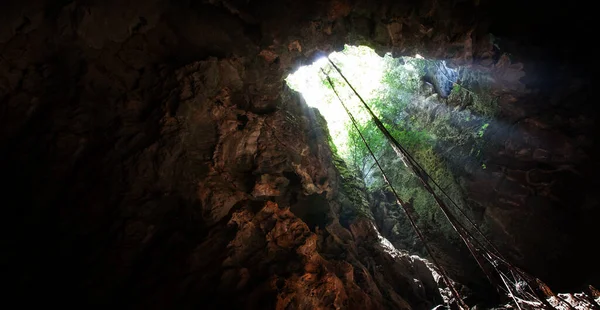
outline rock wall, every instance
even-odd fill
[[[592,228],[599,211],[594,197],[586,193],[592,190],[596,168],[590,156],[596,152],[591,134],[596,128],[591,120],[596,117],[589,104],[591,82],[566,74],[558,78],[573,90],[565,98],[548,89],[531,89],[523,81],[526,74],[522,65],[512,63],[507,54],[503,54],[496,63],[485,66],[480,63],[457,67],[459,85],[455,85],[448,99],[438,93],[439,87],[426,82],[407,106],[400,118],[414,130],[424,130],[434,137],[436,160],[441,157],[443,165],[433,164],[431,159],[417,157],[450,195],[470,213],[514,261],[536,275],[551,282],[552,286],[562,288],[598,281],[594,269],[593,257],[587,254],[594,234]],[[416,248],[411,235],[397,229],[404,220],[402,213],[396,210],[392,199],[379,195],[374,203],[380,205],[374,212],[384,234],[397,246]],[[459,254],[445,247],[444,256],[465,261]],[[469,271],[465,280],[464,274],[453,275],[464,284],[475,276]],[[565,265],[577,265],[577,271],[557,274]],[[552,108],[547,103],[553,100]],[[436,63],[428,66],[437,68]],[[460,269],[467,271],[464,264]]]
[[[489,3],[482,1],[318,1],[58,1],[29,0],[4,2],[0,15],[0,99],[1,103],[0,170],[7,181],[2,189],[5,206],[2,267],[11,288],[9,295],[28,305],[42,299],[48,304],[133,308],[197,307],[298,308],[427,308],[439,301],[429,272],[423,270],[423,262],[404,255],[389,254],[367,216],[340,220],[340,179],[332,163],[330,150],[313,113],[283,86],[282,78],[296,66],[312,60],[318,53],[341,49],[343,44],[367,43],[382,52],[390,51],[397,55],[420,53],[427,57],[451,59],[456,63],[493,61],[484,21]],[[532,162],[544,161],[544,147],[531,148]],[[509,96],[503,109],[519,106]],[[546,252],[527,253],[533,262]],[[597,210],[592,199],[581,206]],[[576,118],[563,118],[563,122],[577,124]],[[533,59],[528,48],[523,57]],[[532,245],[529,240],[523,240],[523,247]],[[503,231],[514,232],[509,224]]]
[[[380,236],[368,217],[358,217],[346,211],[345,228],[339,222],[340,208],[354,208],[346,194],[340,187],[340,176],[333,161],[322,119],[306,106],[297,95],[286,89],[280,93],[279,104],[266,114],[263,107],[256,112],[234,101],[244,87],[243,77],[251,73],[237,59],[211,59],[188,65],[173,73],[171,94],[179,105],[171,111],[162,111],[156,140],[132,152],[117,172],[107,171],[108,177],[118,172],[126,191],[122,197],[99,197],[118,200],[119,209],[101,210],[102,202],[77,192],[64,192],[84,200],[76,204],[71,200],[65,200],[57,210],[49,210],[42,214],[55,217],[38,218],[35,231],[29,226],[14,227],[25,238],[44,241],[39,247],[22,249],[15,253],[37,259],[43,252],[46,264],[37,264],[31,261],[7,261],[24,267],[12,270],[22,292],[41,293],[52,302],[135,308],[193,307],[214,308],[348,308],[352,309],[415,308],[429,309],[441,300],[435,280],[423,261],[404,254],[389,255],[389,249],[379,244]],[[134,136],[125,140],[131,149],[141,138]],[[50,282],[59,277],[67,284],[52,287]],[[83,164],[80,178],[89,177],[85,169],[97,169]],[[101,195],[104,184],[107,180],[98,180],[100,187],[95,189]],[[77,210],[85,202],[90,209]]]

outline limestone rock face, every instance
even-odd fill
[[[218,308],[332,308],[369,309],[404,308],[428,309],[442,302],[437,284],[423,262],[404,255],[392,255],[379,242],[379,235],[364,206],[362,216],[358,217],[351,197],[347,197],[329,145],[326,127],[318,111],[308,108],[299,96],[280,84],[276,87],[267,80],[273,65],[264,59],[228,58],[219,59],[212,57],[165,73],[162,80],[156,78],[142,90],[137,89],[120,96],[106,98],[117,113],[94,113],[98,108],[74,104],[49,108],[59,120],[38,124],[50,130],[48,140],[31,135],[31,143],[38,141],[36,148],[49,147],[55,152],[8,159],[27,164],[26,171],[29,175],[46,163],[34,164],[42,154],[55,161],[53,171],[46,171],[36,188],[45,190],[27,198],[30,205],[39,208],[17,210],[37,228],[14,226],[24,240],[44,240],[39,248],[24,248],[14,254],[36,256],[43,250],[49,263],[61,268],[48,268],[26,261],[31,267],[14,275],[20,281],[19,292],[39,292],[60,274],[67,285],[43,290],[54,303],[66,298],[62,290],[75,294],[71,302],[91,305],[163,308],[172,306]],[[80,128],[79,137],[61,126]],[[346,209],[345,227],[340,224],[341,209]],[[90,125],[110,127],[91,131]],[[89,87],[97,86],[92,74]],[[76,98],[89,96],[85,89]],[[159,101],[152,107],[148,101]],[[95,187],[87,187],[94,180]]]
[[[7,294],[23,304],[38,303],[98,307],[135,308],[428,309],[441,302],[436,281],[426,262],[390,249],[363,198],[342,176],[317,112],[307,107],[299,96],[284,86],[283,78],[296,67],[348,44],[371,44],[378,52],[446,59],[454,65],[494,66],[497,82],[505,91],[498,102],[506,126],[497,128],[497,142],[484,149],[490,169],[464,174],[465,188],[495,226],[498,238],[512,245],[520,265],[567,287],[597,279],[597,275],[559,268],[566,262],[585,268],[589,258],[574,264],[599,212],[591,180],[599,166],[593,159],[598,152],[591,135],[597,115],[588,111],[592,88],[577,63],[564,62],[579,41],[565,35],[571,45],[555,47],[552,38],[541,37],[529,42],[513,27],[533,15],[543,19],[546,29],[556,29],[545,14],[533,14],[532,4],[517,21],[506,22],[506,6],[480,1],[126,1],[79,1],[9,0],[0,11],[0,170],[6,181],[2,189],[4,216],[2,269],[11,289]],[[505,45],[515,59],[502,58],[489,39],[491,29],[507,38]],[[539,29],[529,25],[519,30],[535,35]],[[562,73],[548,76],[545,63]]]

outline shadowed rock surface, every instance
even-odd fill
[[[307,107],[299,95],[286,87],[283,79],[298,66],[312,62],[317,55],[342,49],[344,44],[365,44],[395,56],[420,54],[429,58],[444,59],[452,66],[468,66],[492,76],[497,97],[498,125],[489,127],[491,142],[482,149],[488,170],[455,167],[454,172],[472,208],[482,214],[479,220],[490,224],[492,234],[517,264],[559,290],[574,290],[585,284],[599,285],[600,274],[591,251],[600,210],[597,189],[597,120],[589,57],[583,57],[587,42],[578,39],[587,30],[588,8],[569,3],[559,7],[516,1],[140,1],[24,1],[8,1],[0,12],[0,170],[5,180],[2,193],[4,209],[2,270],[10,290],[4,293],[26,305],[43,302],[50,305],[129,308],[284,309],[429,309],[442,302],[434,277],[423,260],[386,248],[379,233],[391,238],[384,216],[331,150],[325,125],[318,112]],[[456,281],[482,276],[470,271],[472,264],[440,246]],[[449,96],[448,105],[468,104],[469,99]],[[490,33],[501,38],[502,51],[493,45]]]

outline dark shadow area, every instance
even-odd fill
[[[323,229],[329,222],[328,216],[329,212],[329,203],[325,197],[326,194],[313,194],[315,195],[301,196],[296,203],[291,206],[290,209],[293,213],[304,221],[309,227],[314,232],[316,227]]]

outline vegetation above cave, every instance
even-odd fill
[[[495,114],[494,100],[481,86],[475,91],[469,88],[482,78],[465,70],[449,68],[444,61],[427,60],[419,56],[411,57],[393,58],[389,54],[381,57],[368,47],[347,46],[342,52],[333,53],[328,57],[337,65],[390,132],[416,159],[455,201],[464,206],[465,199],[455,173],[462,169],[486,169],[480,150],[485,142],[485,136],[490,121]],[[458,241],[454,236],[453,229],[445,219],[430,194],[422,189],[418,180],[396,155],[350,88],[328,62],[326,57],[309,66],[302,67],[286,79],[290,87],[302,93],[308,105],[319,109],[327,122],[332,141],[332,148],[345,163],[341,170],[348,168],[366,183],[373,204],[392,211],[381,216],[393,218],[396,223],[389,233],[396,236],[396,244],[413,247],[414,236],[408,227],[401,210],[385,199],[387,191],[381,175],[368,151],[326,79],[326,75],[330,77],[336,90],[358,122],[358,127],[369,143],[376,156],[382,163],[403,200],[411,201],[420,226],[431,235],[453,243]],[[421,252],[418,246],[414,250]]]

